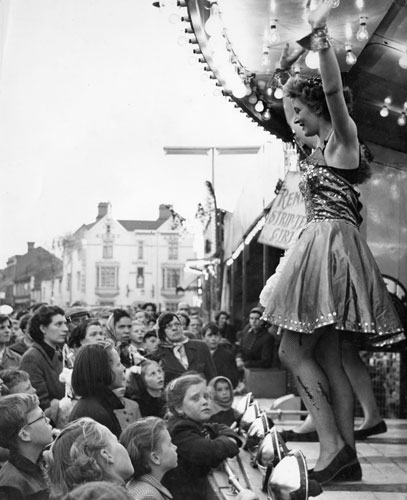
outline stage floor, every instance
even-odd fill
[[[357,453],[362,466],[363,476],[362,481],[356,482],[336,482],[323,486],[323,493],[316,498],[323,500],[407,500],[407,420],[391,419],[385,419],[388,429],[387,433],[368,438],[364,441],[357,441]],[[261,485],[260,472],[250,466],[250,458],[248,452],[242,450],[240,455],[253,489],[258,494],[261,500],[266,500],[266,495],[260,491]],[[299,449],[304,453],[309,468],[313,467],[318,455],[319,443],[287,442],[288,449]],[[298,422],[279,422],[274,419],[277,430],[293,428]],[[268,406],[264,400],[258,400],[262,409],[267,410]]]

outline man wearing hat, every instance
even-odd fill
[[[239,348],[236,359],[237,366],[240,368],[271,368],[273,359],[274,338],[269,332],[265,325],[261,323],[262,310],[259,308],[252,308],[249,313],[249,329],[242,332]]]
[[[81,306],[72,306],[66,310],[65,316],[67,321],[67,325],[70,332],[77,326],[81,324],[85,320],[91,318],[89,311],[85,307]]]

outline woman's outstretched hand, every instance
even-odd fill
[[[320,28],[325,26],[330,13],[333,7],[335,0],[321,0],[321,1],[317,8],[309,12],[308,19],[309,23],[313,29]]]
[[[283,48],[283,49],[281,54],[279,64],[280,62],[280,68],[284,70],[290,68],[300,57],[305,51],[306,49],[302,47],[300,47],[296,50],[290,54],[289,53],[290,46],[287,42]]]

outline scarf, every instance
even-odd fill
[[[179,342],[174,343],[167,340],[161,343],[161,347],[168,348],[172,350],[175,357],[187,371],[189,367],[189,364],[184,345],[189,341],[189,337]]]

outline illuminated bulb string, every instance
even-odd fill
[[[369,36],[369,34],[366,27],[366,22],[367,18],[365,17],[360,17],[360,26],[357,32],[356,37],[358,41],[362,42],[368,40]]]
[[[346,62],[348,65],[352,65],[356,63],[357,59],[356,55],[354,54],[352,50],[352,46],[349,44],[345,44],[346,56]]]

